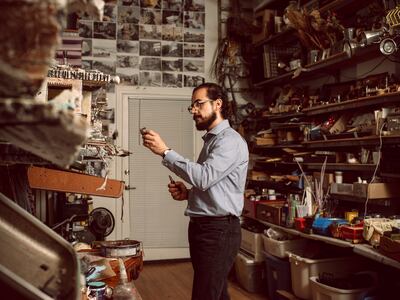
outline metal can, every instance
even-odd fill
[[[104,282],[100,281],[95,281],[97,282],[89,282],[87,285],[90,292],[88,296],[95,297],[96,300],[106,300],[106,294],[107,286]]]

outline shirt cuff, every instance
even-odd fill
[[[174,163],[180,159],[181,159],[181,157],[178,153],[173,150],[171,150],[167,152],[162,161],[162,164],[168,167],[172,167]]]

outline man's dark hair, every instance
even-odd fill
[[[194,89],[192,93],[193,94],[198,90],[204,88],[208,89],[207,90],[207,97],[210,99],[214,100],[218,99],[218,98],[222,100],[221,114],[224,119],[227,119],[229,115],[228,112],[229,111],[228,106],[228,99],[227,95],[223,89],[222,88],[222,87],[217,84],[208,82],[207,82],[200,85],[195,88]]]

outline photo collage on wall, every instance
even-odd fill
[[[105,0],[104,15],[102,22],[92,20],[86,15],[80,15],[78,22],[79,35],[83,38],[82,47],[82,67],[86,69],[97,69],[106,73],[118,75],[122,85],[161,87],[194,87],[204,82],[205,7],[205,0]]]

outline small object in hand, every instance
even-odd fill
[[[175,184],[175,182],[171,175],[169,175],[170,182],[171,184]]]
[[[140,129],[140,133],[143,135],[146,134],[147,129],[145,128],[147,127],[144,127]]]

